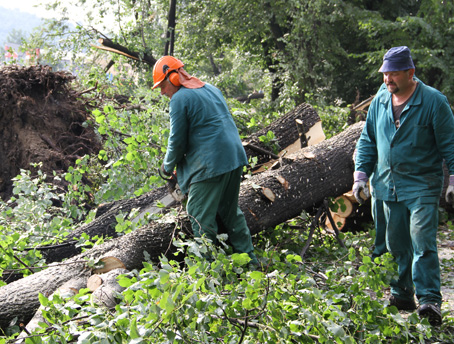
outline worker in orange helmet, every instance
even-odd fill
[[[258,262],[253,250],[251,235],[243,214],[238,205],[238,197],[243,168],[248,162],[237,128],[221,91],[215,87],[188,74],[184,69],[181,61],[171,56],[163,56],[156,63],[153,69],[154,88],[159,87],[162,94],[170,98],[170,132],[166,154],[160,171],[169,176],[176,166],[180,188],[183,193],[188,193],[187,209],[195,237],[205,236],[215,243],[218,232],[217,215],[226,228],[230,243],[236,253],[247,253],[251,259],[250,265],[257,266]]]

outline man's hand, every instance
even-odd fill
[[[166,176],[170,176],[173,174],[168,172],[165,170],[164,164],[162,164],[160,168],[162,174],[164,174]]]
[[[451,175],[449,179],[449,185],[446,191],[446,194],[445,199],[448,204],[454,205],[454,175]]]
[[[355,171],[354,174],[354,184],[352,190],[356,199],[361,206],[370,196],[370,193],[369,188],[367,185],[368,178],[366,174],[363,172],[359,171]],[[364,194],[365,198],[362,198]]]

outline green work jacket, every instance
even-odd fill
[[[398,201],[416,198],[422,196],[440,196],[443,184],[443,173],[442,164],[444,159],[451,175],[454,174],[454,118],[446,97],[440,92],[416,79],[418,86],[402,113],[400,119],[400,127],[396,129],[393,116],[391,94],[387,89],[380,91],[373,100],[368,111],[366,122],[357,144],[357,154],[355,162],[355,170],[364,172],[369,176],[374,172],[371,183],[374,187],[374,194],[377,199],[388,201]]]
[[[187,193],[190,184],[208,179],[231,171],[248,163],[246,154],[239,136],[238,131],[221,91],[207,82],[202,88],[192,89],[181,87],[172,97],[170,103],[170,134],[164,162],[164,167],[167,172],[171,172],[177,165],[177,176],[180,187],[183,193]]]

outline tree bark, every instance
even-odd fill
[[[352,154],[364,123],[359,123],[350,127],[340,134],[314,146],[310,146],[288,157],[287,164],[275,170],[269,170],[254,176],[244,181],[241,186],[239,204],[245,215],[250,231],[254,234],[277,225],[300,214],[302,210],[318,204],[326,197],[339,195],[350,190],[353,180],[353,165]],[[26,323],[32,318],[39,305],[38,295],[41,293],[48,296],[67,281],[74,278],[88,279],[92,274],[92,270],[87,266],[87,260],[93,259],[98,260],[105,257],[114,257],[122,262],[126,270],[142,269],[142,263],[145,259],[144,252],[148,253],[150,260],[157,263],[162,255],[169,254],[172,249],[172,240],[178,231],[192,232],[188,217],[172,218],[168,213],[166,221],[152,223],[126,235],[115,238],[67,260],[62,264],[58,264],[0,288],[0,328],[6,328],[16,316],[20,322]],[[100,217],[105,219],[114,217],[115,213],[120,210],[124,211],[131,208],[123,205],[119,208],[114,207]],[[263,187],[269,189],[275,196],[274,202],[261,195]]]
[[[296,124],[296,120],[301,120],[304,125],[304,130],[305,134],[309,133],[312,128],[321,123],[321,119],[313,107],[306,103],[302,103],[293,110],[278,119],[266,127],[249,136],[248,138],[243,140],[243,143],[248,143],[270,152],[271,148],[264,144],[260,139],[261,136],[265,136],[269,131],[273,132],[281,151],[292,145],[299,139],[299,135],[298,128]],[[263,164],[270,160],[270,154],[260,153],[244,144],[246,153],[248,157],[257,157],[258,161],[257,164]]]
[[[240,205],[243,211],[252,234],[255,234],[267,228],[272,227],[297,216],[304,210],[318,205],[327,197],[336,197],[352,189],[354,167],[352,157],[355,146],[363,126],[364,122],[360,122],[348,128],[342,133],[316,145],[307,147],[287,157],[285,165],[275,170],[268,170],[262,173],[258,174],[242,183],[240,193]],[[268,198],[260,197],[262,188],[267,188],[275,194],[275,199],[272,203]]]
[[[166,34],[166,39],[165,50],[164,55],[173,55],[174,49],[175,36],[176,18],[176,0],[171,0],[170,2],[170,6],[168,16],[168,26]]]

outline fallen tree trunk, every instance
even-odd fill
[[[248,225],[253,234],[257,233],[266,228],[272,227],[297,216],[304,210],[320,204],[327,197],[335,197],[352,189],[354,167],[352,157],[356,142],[359,137],[364,123],[360,122],[350,127],[338,135],[316,145],[307,147],[287,157],[285,165],[275,170],[268,170],[253,177],[242,183],[240,194],[240,205],[245,214]],[[265,189],[268,195],[272,192],[275,196],[273,202],[267,197],[262,196]]]
[[[288,157],[288,165],[253,176],[242,183],[239,204],[245,214],[247,222],[252,234],[277,225],[300,214],[302,210],[320,203],[325,197],[338,195],[350,190],[352,182],[353,168],[352,155],[363,124],[359,123],[350,127],[340,134],[317,145],[308,147]],[[0,328],[6,328],[16,316],[19,322],[27,323],[33,316],[39,305],[38,294],[50,295],[68,280],[75,278],[87,279],[93,274],[86,262],[91,259],[99,260],[106,257],[114,257],[123,263],[123,267],[128,270],[141,269],[145,251],[153,262],[158,262],[160,257],[170,251],[172,240],[176,230],[191,233],[189,220],[185,217],[163,222],[155,222],[126,235],[108,241],[66,261],[9,284],[0,288]],[[276,196],[273,202],[262,196],[262,188],[266,188]]]

